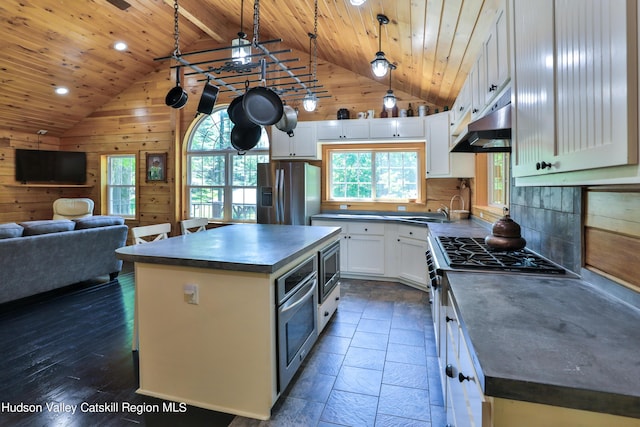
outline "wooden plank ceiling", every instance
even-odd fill
[[[171,54],[174,49],[174,0],[5,0],[0,5],[2,27],[0,80],[3,96],[0,102],[0,127],[18,132],[35,133],[42,128],[50,135],[59,137],[81,120],[153,70],[167,66],[167,62],[153,60]],[[452,105],[481,47],[499,0],[367,0],[363,6],[352,6],[349,0],[318,0],[318,58],[374,81],[369,64],[378,49],[379,39],[388,59],[399,67],[393,73],[393,88],[434,105]],[[252,40],[254,27],[254,0],[179,0],[180,52],[189,53],[189,47],[210,38],[219,47],[228,46],[239,30],[242,10],[244,30]],[[309,34],[314,28],[314,0],[260,0],[259,5],[259,41],[280,38],[284,46],[305,55],[309,52]],[[391,20],[380,32],[376,16],[380,12]],[[115,51],[113,44],[121,39],[129,45],[125,52]],[[53,90],[59,86],[68,87],[70,92],[63,96],[56,95]],[[380,83],[389,84],[386,76]],[[306,66],[308,56],[301,62]]]

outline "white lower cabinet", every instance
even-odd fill
[[[312,220],[312,225],[341,227],[342,231],[340,236],[341,248],[341,273],[355,277],[360,276],[370,276],[382,279],[394,279],[417,288],[428,291],[428,275],[425,254],[427,250],[427,236],[428,228],[423,225],[416,225],[400,224],[389,222],[373,222],[324,220]]]
[[[421,226],[399,225],[397,237],[397,253],[398,275],[401,278],[406,279],[419,285],[425,289],[423,290],[428,290],[427,283],[427,271],[425,254],[428,248],[427,241],[427,227]]]
[[[447,299],[447,304],[444,308],[446,313],[445,321],[446,325],[446,363],[444,376],[446,384],[445,393],[447,424],[456,427],[480,427],[486,425],[483,421],[483,408],[484,396],[479,381],[472,363],[471,355],[458,321],[459,317],[452,303],[452,296],[448,292]],[[490,414],[490,410],[486,410],[485,417],[487,422]]]
[[[342,273],[351,273],[367,275],[378,275],[383,276],[385,272],[384,266],[385,252],[384,223],[378,223],[339,221],[325,220],[312,220],[312,225],[341,227],[342,231],[340,235],[340,265]]]

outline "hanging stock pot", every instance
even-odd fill
[[[283,132],[288,133],[289,137],[293,137],[294,133],[293,131],[297,125],[297,114],[294,108],[290,106],[285,104],[283,107],[283,113],[281,118],[276,124],[276,128]]]

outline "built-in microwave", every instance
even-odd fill
[[[319,301],[321,305],[338,284],[340,280],[340,241],[337,241],[332,244],[324,248],[319,251],[319,283],[318,287],[319,291]]]

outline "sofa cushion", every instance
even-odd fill
[[[20,224],[24,229],[23,236],[29,236],[74,230],[75,225],[74,221],[64,219],[62,220],[41,220],[22,222]]]
[[[0,239],[19,237],[23,235],[23,227],[15,223],[6,223],[4,224],[0,224]]]
[[[85,229],[108,226],[115,225],[120,225],[124,224],[124,218],[117,216],[99,215],[97,216],[92,216],[80,218],[72,219],[75,223],[75,230]]]

